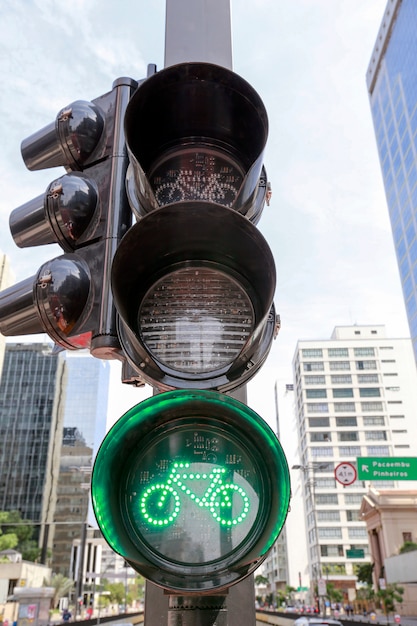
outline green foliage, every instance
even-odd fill
[[[374,567],[374,563],[364,563],[358,567],[357,572],[357,577],[358,581],[366,584],[371,587],[373,583],[373,575],[372,577]]]
[[[399,551],[400,554],[409,552],[417,550],[417,543],[415,542],[410,541],[406,541],[401,547]]]
[[[58,607],[60,598],[68,596],[74,587],[74,581],[70,579],[65,577],[61,574],[54,574],[48,579],[44,579],[43,586],[46,587],[50,587],[54,588],[54,594],[51,603],[53,609]]]
[[[104,589],[110,593],[109,598],[111,603],[123,604],[125,599],[125,585],[120,582],[112,583],[102,581],[104,582]]]
[[[37,542],[31,539],[33,534],[33,525],[28,521],[22,519],[20,512],[16,511],[0,511],[0,550],[11,549],[15,549],[22,554],[23,559],[29,561],[35,561],[39,558],[41,551],[37,544]]]
[[[359,600],[373,600],[375,597],[375,592],[372,587],[368,586],[367,586],[357,590],[356,594],[356,598]]]
[[[388,584],[385,589],[381,589],[377,592],[376,596],[381,600],[384,611],[388,619],[389,613],[395,611],[395,602],[402,602],[402,597],[404,592],[403,588],[395,584]]]
[[[268,584],[268,578],[262,575],[258,574],[255,578],[254,581],[256,585],[267,584]]]
[[[332,603],[335,602],[342,602],[343,600],[343,594],[339,589],[335,588],[334,584],[332,583],[327,583],[327,596]]]

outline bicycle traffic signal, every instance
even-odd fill
[[[258,567],[282,529],[287,514],[290,494],[289,472],[285,456],[275,435],[262,418],[245,405],[221,393],[201,390],[178,390],[160,394],[142,402],[120,418],[107,435],[97,454],[92,475],[92,494],[94,511],[101,530],[108,544],[147,579],[171,591],[183,593],[221,591],[245,577]]]
[[[128,198],[138,221],[121,241],[113,261],[112,284],[115,305],[119,314],[119,336],[126,358],[145,380],[159,389],[188,388],[230,390],[247,382],[259,369],[268,354],[276,328],[276,317],[273,302],[276,276],[272,254],[264,238],[254,225],[260,218],[267,193],[263,156],[268,130],[267,114],[259,96],[249,84],[230,70],[206,63],[186,63],[164,69],[142,83],[130,100],[125,117],[125,133],[130,162],[127,178]]]
[[[67,173],[54,179],[43,194],[14,210],[10,217],[10,229],[16,244],[21,248],[57,242],[66,253],[43,264],[35,275],[0,293],[0,332],[7,336],[34,334],[46,332],[56,344],[67,349],[90,348],[91,353],[100,358],[119,358],[121,353],[110,289],[111,263],[120,238],[131,226],[131,214],[123,184],[127,166],[123,127],[124,113],[132,91],[138,84],[131,79],[122,78],[115,81],[112,90],[91,102],[76,101],[61,110],[53,122],[24,140],[21,147],[22,157],[29,170],[64,166]]]

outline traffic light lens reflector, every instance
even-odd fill
[[[194,200],[202,200],[216,203],[231,208],[243,182],[244,172],[233,159],[216,150],[194,145],[193,149],[182,149],[161,158],[150,174],[150,180],[154,190],[156,200],[159,206],[175,202]]]
[[[253,331],[254,325],[254,314],[251,302],[245,290],[230,276],[222,272],[205,267],[198,266],[180,269],[168,274],[154,284],[144,297],[138,316],[138,325],[144,342],[152,354],[163,364],[183,372],[205,373],[219,369],[232,363],[243,347]]]
[[[179,433],[163,436],[158,444],[152,446],[140,461],[140,472],[133,469],[126,496],[129,503],[129,517],[132,528],[149,546],[164,558],[172,558],[185,565],[211,561],[224,557],[237,548],[251,530],[255,522],[259,508],[259,483],[256,476],[257,471],[253,461],[242,446],[238,449],[239,471],[244,465],[246,477],[242,476],[236,469],[215,460],[216,454],[211,452],[212,461],[178,461],[167,463],[166,454],[167,447],[175,442],[182,456],[191,455],[187,449],[196,436],[196,429],[189,426],[181,429]],[[203,430],[198,429],[198,436],[209,442],[216,440],[214,447],[236,451],[237,442],[212,428]],[[156,476],[153,480],[137,488],[143,474],[144,467],[149,468],[149,474]],[[154,473],[152,454],[160,466],[167,467],[166,471]]]

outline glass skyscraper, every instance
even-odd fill
[[[83,538],[88,517],[90,478],[94,458],[98,447],[105,436],[106,428],[110,366],[108,362],[95,359],[88,353],[78,353],[66,353],[65,361],[67,372],[67,380],[64,413],[60,467],[53,529],[52,554],[52,567],[54,572],[73,575],[71,560],[72,544],[74,540]]]
[[[417,2],[413,0],[389,0],[385,12],[367,72],[367,83],[392,229],[406,308],[415,357],[417,362],[417,35]]]
[[[53,520],[61,450],[66,381],[65,376],[65,365],[61,356],[53,354],[50,344],[37,343],[35,344],[7,344],[0,383],[0,510],[7,511],[19,510],[23,518],[33,522],[37,537],[42,541],[45,530]]]

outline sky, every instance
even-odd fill
[[[365,79],[366,72],[387,1],[381,0],[231,0],[233,69],[255,87],[265,104],[269,119],[269,137],[264,161],[273,192],[271,206],[265,208],[259,227],[272,249],[277,269],[276,308],[281,317],[281,331],[264,366],[248,387],[248,404],[271,425],[275,423],[274,382],[292,383],[291,364],[298,340],[329,339],[335,325],[385,324],[389,338],[410,337],[408,329],[376,147]],[[44,261],[62,253],[57,246],[20,250],[14,243],[8,228],[9,212],[45,191],[48,183],[63,172],[56,170],[29,173],[20,156],[20,141],[52,121],[60,109],[76,99],[90,100],[110,90],[115,79],[121,76],[144,78],[149,62],[164,67],[165,0],[73,0],[69,3],[56,0],[2,0],[0,7],[0,74],[3,82],[0,99],[0,250],[8,255],[17,281],[33,275]],[[121,385],[119,364],[113,364],[108,418],[110,423],[149,393]]]

